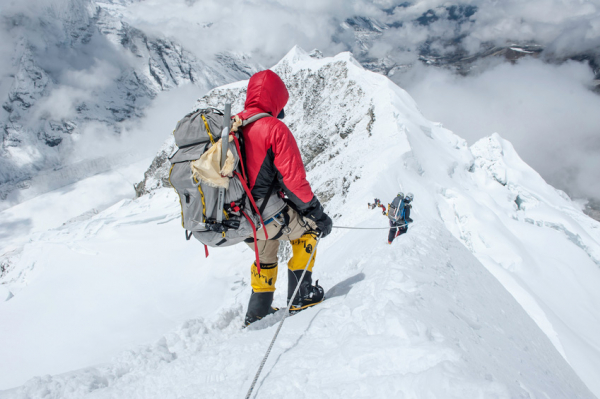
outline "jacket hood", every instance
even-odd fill
[[[245,105],[245,111],[241,113],[244,119],[261,112],[266,112],[271,114],[272,116],[277,117],[287,103],[289,98],[289,94],[284,83],[278,75],[270,70],[264,70],[253,75],[249,80]]]

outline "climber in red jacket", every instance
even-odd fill
[[[290,130],[281,120],[285,115],[283,110],[288,100],[289,95],[284,83],[279,76],[269,69],[254,74],[249,81],[244,111],[237,115],[236,119],[246,120],[260,113],[267,113],[272,116],[259,119],[245,126],[242,132],[249,188],[264,221],[264,225],[257,233],[258,254],[261,269],[259,274],[255,261],[251,267],[251,281],[252,291],[245,319],[247,325],[275,311],[272,304],[277,276],[279,241],[291,241],[293,254],[288,264],[288,302],[292,295],[315,246],[317,235],[326,236],[331,232],[332,223],[306,179],[306,173],[296,141]],[[310,264],[291,307],[290,312],[298,311],[321,302],[325,292],[318,284],[312,285],[312,271],[316,254]],[[254,237],[249,237],[245,242],[254,249]],[[266,228],[268,239],[264,236]]]

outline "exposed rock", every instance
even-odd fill
[[[169,157],[174,153],[175,145],[173,137],[170,137],[163,145],[147,170],[144,174],[144,179],[139,183],[134,185],[137,198],[161,187],[171,187],[168,177],[169,177],[170,166]]]
[[[596,200],[590,200],[585,206],[584,213],[586,214],[592,218],[600,222],[600,201]]]

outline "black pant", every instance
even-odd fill
[[[402,221],[394,222],[390,221],[390,228],[388,236],[388,242],[391,243],[398,236],[403,234],[407,232],[407,226],[405,221],[401,220]]]

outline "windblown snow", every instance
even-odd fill
[[[314,276],[325,289],[327,301],[287,319],[251,397],[320,398],[590,398],[600,395],[600,313],[600,224],[588,217],[565,194],[553,188],[519,158],[509,142],[494,134],[469,148],[459,136],[424,118],[409,95],[386,78],[364,70],[347,52],[332,58],[314,59],[296,47],[274,68],[291,91],[285,121],[298,139],[311,184],[338,226],[381,230],[337,229],[319,244]],[[177,195],[164,184],[165,156],[174,146],[169,138],[143,183],[144,196],[120,201],[104,211],[68,214],[70,222],[26,235],[18,232],[1,248],[0,359],[0,398],[231,398],[245,395],[282,315],[276,314],[241,330],[244,312],[250,294],[249,269],[254,253],[243,245],[211,251],[207,259],[200,243],[185,241]],[[376,197],[388,202],[400,191],[416,194],[409,231],[388,246],[385,216],[365,206]],[[196,106],[234,103],[234,111],[242,108],[246,82],[240,82],[210,91]],[[279,290],[275,293],[275,305],[284,306],[287,248],[280,250]],[[0,213],[1,217],[27,220],[28,202]],[[48,213],[61,206],[61,195],[44,194]]]

